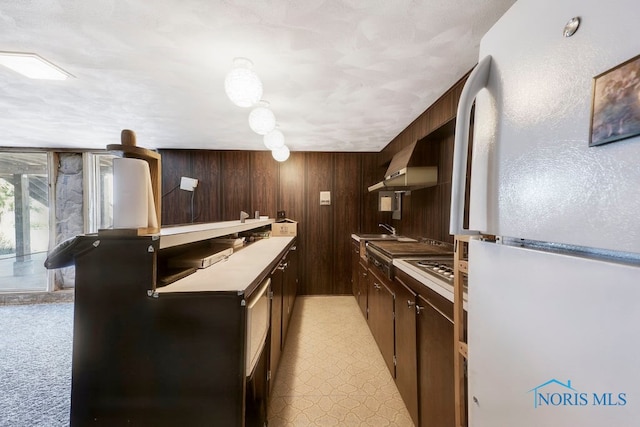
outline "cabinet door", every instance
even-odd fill
[[[358,304],[366,320],[368,317],[368,287],[369,289],[368,280],[368,270],[367,266],[360,262],[359,262],[357,267],[359,276],[358,280],[357,299]]]
[[[394,294],[390,288],[390,284],[386,278],[375,270],[370,269],[369,280],[369,315],[368,319],[370,328],[391,374],[395,379],[395,365],[394,361],[395,349],[394,328],[395,330],[394,317]]]
[[[351,276],[352,292],[354,296],[358,299],[359,287],[359,261],[360,257],[359,250],[359,243],[352,240],[351,249],[351,268],[352,266]]]
[[[271,374],[270,390],[273,386],[273,381],[275,377],[280,358],[282,345],[282,324],[283,290],[283,268],[281,263],[274,270],[271,275],[271,289],[272,293],[271,310],[271,321],[270,336],[271,340],[270,347],[270,361],[269,365]]]
[[[283,314],[282,327],[282,347],[284,347],[284,343],[286,339],[290,319],[293,309],[297,293],[298,277],[297,269],[298,263],[297,264],[298,255],[297,248],[294,244],[284,257],[284,267],[285,265],[283,280],[283,305],[282,310]]]
[[[411,278],[398,274],[394,279],[394,291],[396,295],[395,306],[396,384],[415,425],[418,425],[418,404],[417,351],[417,322],[415,309],[417,294],[404,283]]]
[[[419,354],[418,361],[420,400],[419,404],[420,414],[420,426],[427,427],[437,426],[442,427],[453,427],[455,423],[454,363],[453,342],[453,323],[450,312],[446,306],[439,307],[436,297],[418,295],[418,346]]]

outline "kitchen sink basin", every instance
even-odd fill
[[[359,237],[362,240],[399,240],[397,239],[402,236],[400,236],[388,234],[363,234],[355,233],[355,235]]]
[[[361,240],[368,241],[380,241],[385,240],[392,241],[411,242],[415,242],[416,240],[411,238],[399,235],[385,234],[370,234],[362,233],[364,234],[357,233],[353,234]]]

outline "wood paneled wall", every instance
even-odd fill
[[[425,237],[453,243],[453,237],[449,233],[450,202],[455,119],[458,102],[461,92],[468,75],[466,75],[386,146],[377,156],[375,160],[368,159],[364,174],[368,175],[373,168],[384,166],[375,179],[369,175],[364,184],[367,186],[377,182],[384,173],[393,155],[412,143],[418,141],[416,151],[421,165],[438,164],[438,184],[434,187],[412,191],[410,195],[403,195],[401,220],[392,220],[390,214],[377,212],[374,200],[364,200],[368,207],[364,212],[363,224],[366,231],[373,231],[379,222],[387,223],[395,227],[398,233],[415,238]]]
[[[253,215],[256,210],[272,218],[282,209],[290,219],[298,220],[298,244],[300,251],[300,295],[351,294],[350,235],[354,232],[378,232],[380,223],[392,224],[401,234],[416,238],[425,237],[454,242],[448,232],[453,154],[453,128],[459,96],[467,75],[378,153],[292,152],[287,162],[277,163],[268,151],[230,151],[162,150],[163,187],[162,219],[164,225],[191,223],[191,199],[193,195],[194,222],[238,220],[241,210]],[[403,196],[402,219],[393,221],[390,213],[377,211],[378,195],[367,191],[367,187],[381,180],[393,155],[415,141],[419,141],[416,151],[420,165],[439,165],[438,186],[417,190]],[[181,176],[197,178],[199,183],[194,194],[178,189]],[[331,191],[331,206],[320,206],[320,191]]]
[[[298,221],[298,244],[300,252],[300,294],[347,294],[351,292],[349,235],[360,230],[362,200],[365,196],[362,181],[362,160],[365,155],[358,153],[338,153],[294,152],[285,163],[277,163],[267,151],[226,151],[162,150],[164,196],[162,205],[163,225],[191,223],[191,198],[193,194],[194,216],[196,222],[204,222],[237,220],[242,210],[252,215],[257,211],[272,218],[282,209],[288,217]],[[182,176],[197,178],[200,182],[194,194],[177,188]],[[320,206],[320,191],[331,191],[331,205]]]

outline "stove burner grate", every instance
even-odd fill
[[[414,263],[420,267],[431,273],[443,278],[448,281],[452,281],[454,274],[453,268],[451,264],[447,262],[443,262],[442,260],[419,260]]]

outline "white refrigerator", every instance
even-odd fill
[[[457,118],[452,189],[451,234],[488,234],[500,236],[497,243],[472,239],[469,248],[468,321],[468,387],[469,425],[473,427],[640,426],[640,185],[640,136],[634,135],[640,125],[640,61],[626,62],[640,54],[640,3],[636,0],[518,0],[482,39],[478,66],[473,70],[462,93]],[[468,229],[462,229],[469,125],[473,114],[473,132]]]

